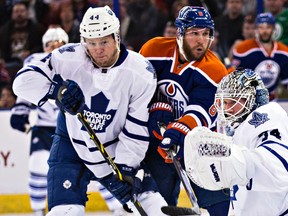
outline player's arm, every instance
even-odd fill
[[[215,125],[216,115],[213,103],[214,103],[214,95],[216,91],[216,87],[207,81],[200,84],[190,92],[189,97],[189,101],[186,107],[182,116],[175,122],[170,123],[167,127],[167,129],[163,135],[164,139],[159,146],[166,151],[171,148],[176,146],[176,151],[178,151],[178,157],[181,158],[183,157],[183,152],[184,140],[187,133],[195,127],[200,126],[205,126],[211,128]]]
[[[21,97],[25,99],[38,106],[42,105],[49,99],[56,100],[56,103],[59,108],[73,115],[77,113],[82,111],[85,104],[85,99],[82,90],[76,82],[72,80],[63,80],[61,74],[57,74],[53,68],[51,57],[52,59],[53,55],[51,54],[34,64],[27,65],[22,68],[18,73],[13,83],[13,90],[17,96]],[[53,59],[55,61],[58,59]]]
[[[151,64],[147,61],[139,62],[139,66],[138,71],[141,70],[141,73],[137,73],[131,72],[132,76],[130,78],[134,80],[131,82],[130,101],[128,107],[128,111],[125,124],[119,136],[119,143],[116,150],[116,154],[115,163],[120,164],[124,164],[133,168],[139,167],[141,161],[144,159],[146,151],[147,151],[149,142],[149,136],[147,127],[148,115],[148,106],[152,98],[156,88],[156,80],[153,68]]]
[[[26,132],[27,133],[29,132],[31,128],[29,120],[29,116],[32,104],[29,102],[19,97],[18,96],[16,102],[14,105],[11,110],[10,124],[12,128],[13,128],[22,132]]]
[[[273,139],[262,141],[262,137],[254,141],[260,143],[256,149],[249,149],[239,143],[233,143],[232,138],[220,133],[213,132],[205,127],[197,127],[187,134],[185,140],[184,155],[186,171],[192,181],[201,187],[211,190],[217,190],[230,187],[237,185],[245,186],[249,183],[249,190],[270,192],[283,191],[283,187],[286,187],[288,177],[286,167],[288,154],[287,145],[283,144],[280,140]],[[275,130],[263,132],[265,134],[271,134],[276,135]],[[258,183],[253,184],[253,181]]]

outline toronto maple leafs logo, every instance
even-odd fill
[[[271,119],[268,118],[268,114],[266,113],[253,112],[252,117],[252,119],[248,121],[249,124],[254,125],[255,128],[262,124],[263,124],[267,121]]]
[[[91,128],[96,132],[105,132],[107,127],[109,126],[115,116],[116,110],[108,110],[107,112],[107,108],[109,103],[110,102],[102,92],[99,93],[91,98],[91,108],[89,109],[86,107],[84,111],[84,115],[87,120],[90,124]],[[83,128],[82,126],[82,130],[85,130],[84,126]]]

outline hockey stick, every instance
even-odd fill
[[[181,216],[188,215],[190,216],[199,215],[199,214],[195,212],[195,211],[190,208],[183,207],[169,206],[163,206],[161,209],[164,214],[171,216]]]
[[[185,171],[182,167],[179,160],[178,160],[176,156],[177,154],[172,148],[167,151],[167,153],[171,159],[172,158],[174,166],[181,181],[181,183],[182,183],[186,193],[192,205],[192,208],[190,213],[194,213],[191,215],[201,215],[200,209],[198,203],[197,204],[197,199],[194,192],[192,188],[188,177]],[[159,123],[159,126],[161,134],[163,135],[166,129],[166,125],[163,123]],[[164,213],[166,214],[167,213],[163,212],[163,209],[161,209],[163,213]]]
[[[173,163],[178,174],[182,183],[188,197],[192,205],[191,213],[192,212],[193,214],[191,215],[201,215],[200,209],[198,203],[197,204],[197,199],[191,186],[190,183],[189,179],[185,171],[182,167],[179,161],[176,156],[177,155],[175,151],[171,149],[166,152],[173,161]]]
[[[91,139],[97,147],[104,158],[109,165],[116,174],[118,176],[119,180],[124,181],[123,176],[111,157],[109,155],[106,150],[104,146],[100,141],[91,127],[89,123],[82,113],[77,113],[77,117],[78,119],[82,124],[88,133]],[[146,212],[144,210],[140,203],[134,196],[132,201],[135,207],[138,211],[141,216],[148,216]]]

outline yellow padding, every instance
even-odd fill
[[[15,194],[11,195],[7,194],[8,195],[0,195],[0,214],[3,213],[27,213],[32,211],[30,207],[29,196],[28,194]],[[86,205],[86,211],[108,211],[108,208],[105,202],[101,196],[99,192],[89,192],[88,197],[88,201]],[[179,206],[187,207],[191,207],[191,205],[184,190],[181,190],[179,198]]]

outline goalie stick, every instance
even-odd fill
[[[200,209],[198,203],[197,204],[197,199],[192,188],[188,177],[185,171],[182,167],[179,161],[176,156],[177,155],[175,151],[172,148],[167,151],[167,153],[171,159],[172,158],[174,166],[177,172],[185,190],[188,197],[192,205],[192,208],[190,213],[194,213],[192,214],[188,214],[189,215],[201,215]],[[159,121],[159,126],[161,134],[163,135],[166,129],[166,125],[164,123],[160,123]],[[178,207],[174,208],[171,208],[174,206],[169,206],[164,208],[170,208],[170,210],[174,213]],[[172,215],[188,215],[182,213],[186,213],[181,210],[179,210],[181,214],[171,214]],[[162,207],[162,212],[166,214],[168,214],[163,211],[163,209]]]
[[[192,216],[199,215],[199,213],[195,212],[193,209],[184,207],[168,206],[163,206],[161,209],[164,214],[171,216],[181,216],[188,215]]]
[[[111,157],[110,156],[107,152],[104,146],[100,141],[91,127],[89,123],[82,113],[77,113],[77,117],[78,119],[82,124],[88,133],[91,139],[97,147],[104,158],[109,165],[116,174],[118,176],[119,180],[124,181],[123,176]],[[132,201],[135,207],[138,211],[141,216],[148,216],[147,214],[142,207],[139,201],[134,197]]]

